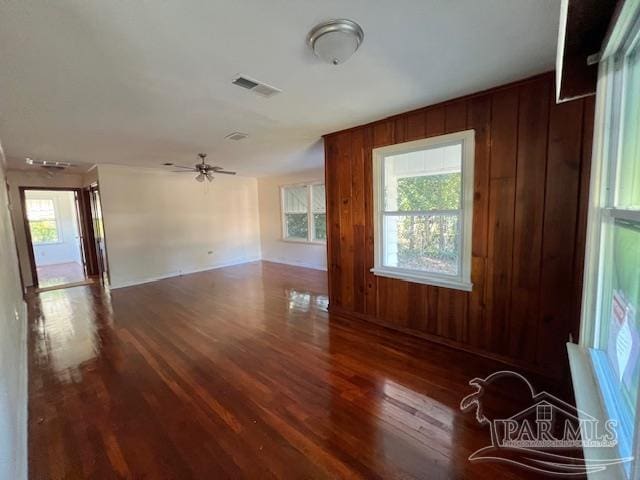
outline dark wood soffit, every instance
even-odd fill
[[[619,4],[625,3],[617,0],[567,0],[566,23],[559,33],[558,46],[558,64],[562,63],[562,69],[556,73],[557,91],[557,101],[560,102],[584,96],[595,94],[597,81],[598,63],[588,65],[587,60],[590,55],[599,53],[618,3]],[[564,49],[560,51],[561,40],[564,40]]]
[[[366,128],[380,123],[398,119],[419,112],[439,108],[460,101],[465,101],[495,93],[529,83],[538,79],[542,79],[554,76],[554,71],[548,71],[543,73],[538,74],[508,83],[493,87],[469,94],[444,100],[437,103],[431,104],[378,119],[374,120],[370,122],[324,134],[322,138]]]

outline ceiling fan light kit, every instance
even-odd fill
[[[211,165],[206,163],[207,154],[203,153],[199,153],[198,156],[200,158],[201,162],[192,167],[177,165],[168,162],[164,164],[168,166],[170,165],[182,170],[174,170],[173,173],[197,173],[195,180],[201,183],[207,180],[210,182],[215,178],[213,174],[218,174],[235,175],[237,172],[227,171],[220,167]]]

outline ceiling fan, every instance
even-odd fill
[[[199,173],[195,178],[198,182],[204,182],[205,178],[210,182],[214,179],[214,174],[220,174],[235,175],[237,172],[227,171],[222,168],[223,167],[209,165],[205,162],[207,154],[203,153],[199,153],[198,156],[201,160],[201,162],[192,167],[177,165],[171,165],[176,168],[180,168],[182,170],[174,170],[174,173]]]

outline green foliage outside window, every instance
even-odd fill
[[[326,240],[326,214],[322,213],[315,213],[313,216],[314,224],[315,240]]]
[[[453,210],[460,208],[461,176],[460,172],[448,174],[425,176],[401,178],[397,180],[398,203],[398,210],[403,211]]]
[[[459,218],[457,213],[432,215],[409,215],[398,218],[398,265],[404,268],[416,269],[457,275],[458,264]],[[456,210],[460,208],[461,190],[461,173],[448,174],[402,178],[398,179],[397,190],[398,210],[406,211]]]
[[[294,214],[288,213],[286,215],[286,224],[287,238],[306,239],[308,238],[308,222],[306,213],[298,213]]]
[[[59,242],[56,220],[38,220],[38,221],[29,221],[30,226],[32,241],[35,244],[52,243]]]

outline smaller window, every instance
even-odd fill
[[[56,243],[60,241],[58,226],[56,215],[55,202],[51,199],[26,199],[27,216],[33,244],[38,245]]]
[[[324,184],[315,184],[311,186],[312,210],[313,219],[312,224],[313,240],[322,242],[326,241],[326,211],[325,188]]]
[[[326,220],[325,189],[324,184],[318,183],[297,185],[285,186],[281,187],[282,217],[282,225],[283,239],[302,242],[326,242]]]
[[[474,132],[470,130],[436,137],[373,149],[375,255],[373,272],[377,275],[432,285],[471,291],[471,236],[473,201],[473,178]]]

